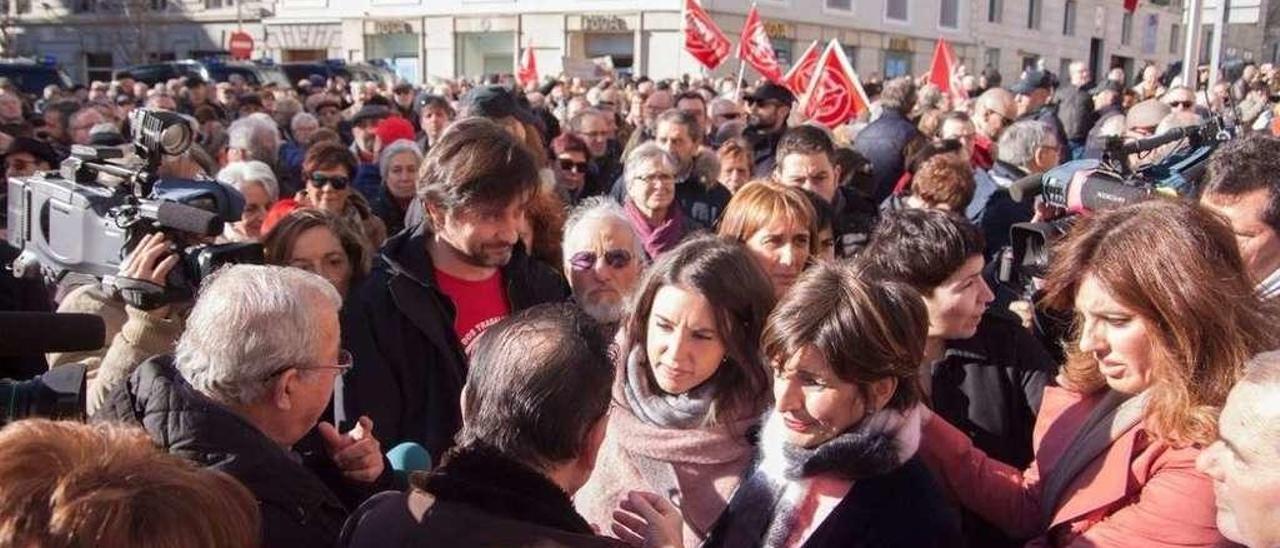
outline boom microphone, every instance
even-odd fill
[[[106,344],[106,329],[102,317],[92,314],[23,312],[0,312],[0,356],[13,356],[62,352],[101,350]]]

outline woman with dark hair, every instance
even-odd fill
[[[581,514],[602,531],[609,531],[613,512],[630,490],[645,490],[676,499],[684,517],[686,546],[697,546],[705,537],[749,463],[752,451],[747,434],[769,402],[769,378],[756,346],[765,319],[774,302],[772,287],[756,262],[740,244],[711,236],[694,238],[662,256],[645,276],[619,338],[616,373],[607,432],[591,478],[577,494],[576,505]]]
[[[373,252],[364,245],[363,238],[351,223],[324,210],[312,208],[295,209],[277,223],[263,239],[265,260],[267,264],[296,267],[320,275],[332,283],[344,298],[350,288],[361,281],[370,270]]]
[[[747,183],[733,196],[725,210],[717,231],[719,235],[743,243],[769,276],[776,297],[780,298],[795,282],[808,265],[810,257],[817,251],[817,234],[816,215],[812,203],[802,189],[765,181]]]
[[[1280,345],[1280,309],[1255,294],[1230,229],[1221,219],[1195,204],[1178,200],[1156,200],[1082,218],[1055,251],[1055,259],[1046,278],[1044,303],[1053,310],[1075,311],[1077,344],[1070,348],[1056,387],[1045,387],[1034,433],[1034,459],[1025,472],[999,462],[977,449],[967,435],[936,416],[926,422],[921,454],[956,500],[1015,537],[1054,546],[1211,546],[1225,543],[1215,524],[1214,494],[1211,479],[1193,467],[1198,454],[1216,439],[1218,413],[1248,357]]]
[[[958,546],[961,542],[959,523],[923,463],[915,457],[923,412],[915,377],[924,349],[928,319],[919,294],[906,285],[873,277],[862,266],[823,262],[816,265],[784,297],[769,317],[761,341],[762,352],[773,373],[774,408],[766,415],[759,442],[759,457],[703,546],[720,547],[763,546],[917,547]]]
[[[309,148],[302,165],[302,174],[307,186],[293,198],[279,201],[268,214],[262,230],[267,231],[281,218],[298,207],[315,207],[351,221],[358,227],[371,250],[378,249],[387,236],[386,225],[373,212],[369,204],[362,195],[354,191],[353,180],[357,165],[355,156],[349,149],[337,143],[321,142]]]

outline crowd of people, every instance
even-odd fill
[[[554,78],[520,87],[507,76],[393,87],[314,76],[289,87],[183,78],[148,86],[120,72],[115,80],[27,97],[0,81],[0,150],[8,179],[57,169],[75,145],[130,148],[129,112],[139,107],[183,114],[196,143],[160,163],[153,197],[213,210],[226,224],[221,236],[155,232],[130,243],[115,277],[70,276],[56,283],[0,276],[0,309],[95,313],[107,328],[97,350],[4,358],[2,377],[21,379],[80,362],[88,366],[83,423],[31,418],[0,429],[0,545],[75,546],[976,546],[1280,546],[1280,245],[1280,72],[1265,64],[1207,89],[1148,66],[1131,82],[1120,68],[1097,80],[1078,62],[1062,77],[1032,66],[1006,86],[995,70],[960,77],[953,91],[910,77],[865,82],[870,107],[836,129],[807,123],[791,90],[768,81],[741,87],[734,79]],[[1077,159],[1115,157],[1119,144],[1212,120],[1236,128],[1183,192],[1104,211],[1080,212],[1016,195],[1014,182]],[[1003,283],[998,268],[1014,224],[1062,219],[1075,215],[1030,291]],[[259,242],[265,264],[228,265],[202,281],[196,296],[163,291],[186,245]],[[1179,151],[1177,143],[1122,159],[1136,169],[1158,165]],[[9,263],[19,251],[4,243],[0,258]]]

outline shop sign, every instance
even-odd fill
[[[774,21],[765,21],[764,25],[767,36],[773,39],[786,39],[791,37],[791,28],[787,23]]]
[[[590,32],[626,32],[628,29],[626,20],[622,17],[614,15],[583,15],[581,21],[583,31]]]
[[[398,34],[413,33],[412,25],[408,21],[386,20],[372,21],[373,27],[372,34]]]
[[[910,39],[906,37],[890,37],[889,40],[888,50],[897,51],[911,51]]]

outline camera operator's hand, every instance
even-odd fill
[[[618,538],[632,546],[647,548],[677,548],[683,546],[683,518],[681,512],[664,497],[649,492],[631,491],[614,512],[612,530]]]
[[[12,136],[5,132],[0,132],[0,154],[7,153],[9,149],[12,145],[14,140],[13,136]]]
[[[1020,320],[1022,325],[1025,329],[1032,330],[1034,326],[1035,312],[1034,304],[1026,300],[1018,300],[1010,302],[1008,309],[1016,315]]]
[[[166,236],[162,233],[154,233],[144,237],[118,271],[118,277],[155,286],[149,289],[163,293],[167,277],[179,261],[179,257],[170,251]],[[155,307],[138,306],[138,303],[129,302],[134,306],[160,317],[167,317],[169,309],[168,303]],[[133,282],[131,285],[136,286],[141,285]]]
[[[384,469],[383,453],[379,442],[373,435],[373,422],[366,416],[361,416],[356,426],[346,433],[341,435],[334,426],[327,422],[320,422],[317,427],[329,455],[348,480],[364,483],[371,483],[378,479]]]
[[[1064,217],[1067,213],[1066,209],[1046,203],[1041,197],[1037,197],[1034,202],[1034,214],[1030,222],[1034,223],[1049,222],[1059,218]]]

